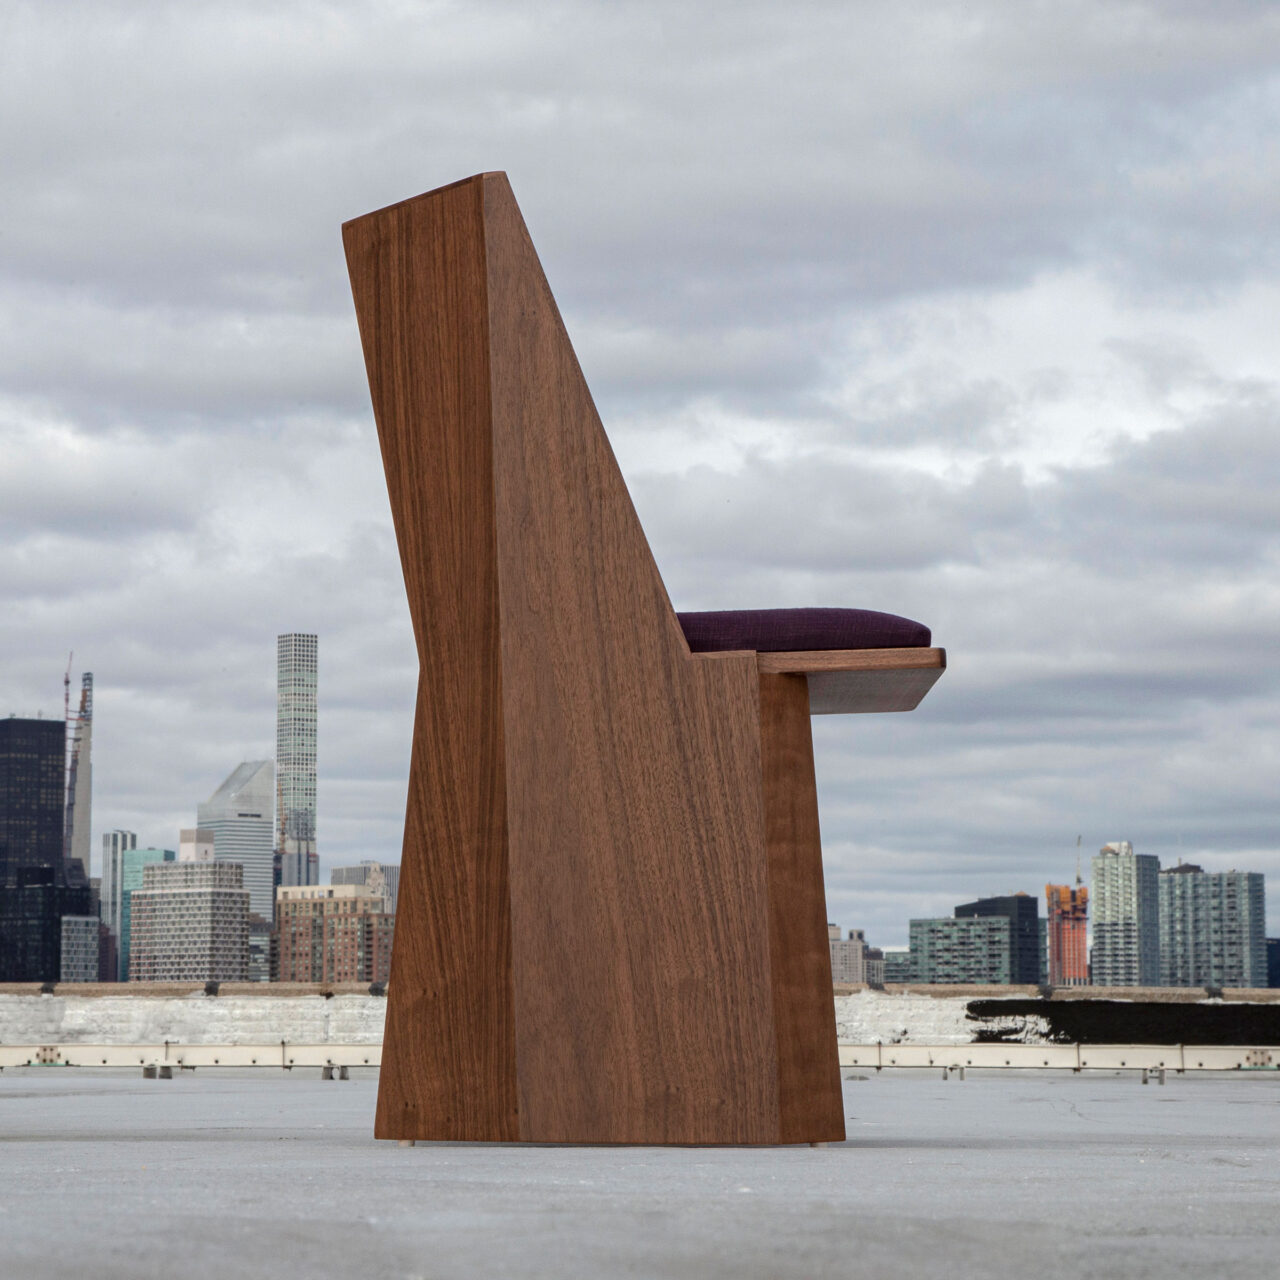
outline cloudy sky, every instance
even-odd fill
[[[159,3],[8,0],[0,20],[0,713],[60,715],[67,657],[96,676],[94,835],[120,825],[166,847],[238,761],[274,754],[274,636],[287,629],[321,635],[319,830],[322,866],[399,854],[416,665],[340,242],[342,220],[486,168],[509,172],[677,609],[847,603],[923,619],[950,653],[949,673],[914,715],[815,720],[830,917],[884,945],[905,944],[907,921],[981,894],[1041,890],[1109,839],[1131,839],[1139,851],[1270,875],[1272,934],[1280,932],[1280,528],[1280,240],[1280,9],[1268,3],[660,3]]]

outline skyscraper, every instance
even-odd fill
[[[1267,985],[1264,878],[1260,873],[1229,872],[1207,873],[1194,864],[1183,864],[1161,870],[1158,879],[1161,984],[1172,986],[1263,987]]]
[[[120,937],[122,904],[122,854],[137,847],[137,834],[120,828],[104,833],[102,840],[102,871],[100,893],[100,904],[101,918],[118,942]]]
[[[0,981],[55,981],[59,980],[63,916],[88,915],[90,896],[87,880],[81,875],[76,884],[69,883],[64,844],[66,732],[64,721],[10,717],[0,721]]]
[[[64,815],[65,724],[60,720],[28,719],[11,716],[0,721],[0,884],[14,884],[18,868],[49,867],[62,872],[64,863],[63,833]]]
[[[283,885],[317,884],[319,879],[316,841],[317,655],[317,635],[304,633],[286,633],[277,637],[277,788],[276,847],[281,855],[281,881]]]
[[[272,842],[273,833],[274,767],[272,761],[252,761],[239,764],[208,800],[197,807],[197,828],[212,833],[215,861],[241,864],[243,871],[243,887],[249,891],[249,910],[269,922],[272,918],[274,896]]]
[[[1153,855],[1135,855],[1130,841],[1105,844],[1092,861],[1094,920],[1092,959],[1092,984],[1117,987],[1157,985],[1160,980],[1160,952],[1158,890],[1159,860]]]
[[[88,876],[90,869],[90,848],[92,769],[91,757],[93,704],[93,673],[84,673],[78,713],[71,720],[72,728],[70,754],[67,769],[65,820],[64,825],[64,855],[69,874],[73,880]]]
[[[1046,885],[1048,920],[1049,984],[1056,986],[1088,985],[1089,980],[1087,945],[1087,915],[1088,889],[1078,884],[1074,887],[1067,885]]]

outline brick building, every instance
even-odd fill
[[[387,910],[384,895],[366,884],[280,886],[276,894],[276,980],[294,982],[386,982],[389,977],[395,915]]]

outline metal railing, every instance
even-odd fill
[[[859,1068],[1021,1069],[1170,1071],[1175,1072],[1280,1069],[1280,1048],[1241,1046],[1028,1044],[995,1042],[954,1045],[882,1044],[839,1044],[840,1066]]]
[[[842,1068],[1020,1069],[1169,1071],[1176,1073],[1208,1071],[1280,1070],[1280,1047],[1244,1046],[1021,1044],[998,1042],[955,1045],[892,1044],[839,1044],[839,1060]],[[381,1044],[294,1043],[283,1041],[264,1044],[186,1044],[173,1041],[125,1045],[83,1044],[0,1045],[0,1068],[33,1066],[173,1068],[224,1067],[327,1068],[380,1067]]]
[[[277,1043],[236,1045],[190,1044],[166,1041],[155,1044],[110,1045],[94,1044],[0,1045],[0,1067],[40,1066],[177,1068],[262,1066],[289,1069],[296,1067],[346,1068],[356,1066],[381,1066],[381,1044],[306,1044],[281,1041]]]

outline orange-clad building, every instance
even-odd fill
[[[1087,911],[1088,889],[1080,885],[1046,885],[1049,980],[1050,985],[1087,985],[1089,981],[1087,946]]]

